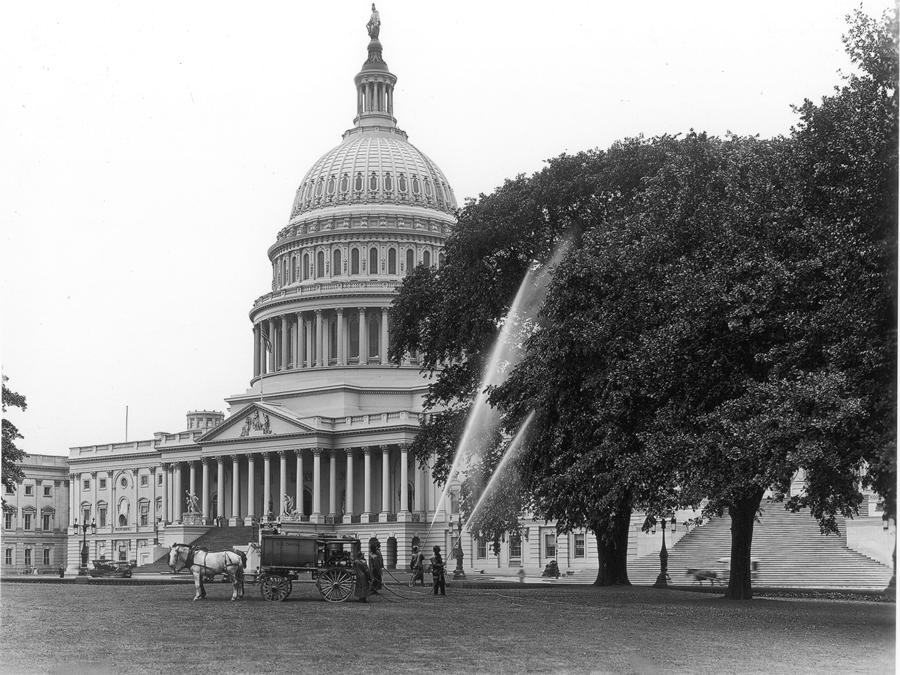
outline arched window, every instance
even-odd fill
[[[324,179],[320,178],[316,186],[316,197],[318,198],[322,196],[324,183]]]
[[[397,253],[395,248],[389,248],[388,253],[388,274],[397,274]]]
[[[350,319],[348,328],[349,332],[349,352],[348,359],[359,358],[359,319],[355,316]]]
[[[302,272],[302,280],[308,280],[309,276],[310,257],[308,253],[304,253],[303,257]]]
[[[316,266],[316,278],[324,277],[325,259],[323,251],[318,251],[316,258],[317,263]]]
[[[426,250],[423,253],[423,263],[426,267],[430,267],[431,265],[431,255],[430,251]]]
[[[423,180],[425,187],[425,192],[428,197],[432,197],[432,190],[431,181],[427,178],[423,179]]]
[[[388,192],[392,191],[393,185],[392,181],[392,177],[390,173],[386,173],[384,179],[384,189]]]
[[[379,352],[380,332],[380,323],[376,317],[373,317],[369,319],[367,327],[368,329],[368,358],[378,358],[380,354]]]
[[[378,188],[378,180],[377,176],[373,171],[369,178],[369,192],[376,192]]]
[[[338,276],[342,273],[341,257],[341,253],[340,249],[334,249],[333,254],[331,276]]]
[[[351,269],[350,271],[351,275],[358,275],[360,272],[360,262],[359,249],[353,248],[351,251]]]
[[[292,265],[291,276],[291,281],[292,283],[297,281],[298,265],[298,261],[296,256],[292,256],[291,261]]]
[[[379,273],[378,265],[378,250],[376,247],[372,247],[369,252],[369,275],[374,275]]]
[[[327,195],[333,195],[335,188],[336,183],[335,176],[331,175],[328,180],[327,185]]]
[[[445,257],[443,252],[438,253],[438,266],[441,267],[444,265],[444,259]]]
[[[358,172],[355,177],[354,184],[354,190],[358,192],[363,190],[363,180],[361,172]]]
[[[418,195],[420,191],[419,181],[418,177],[414,175],[412,178],[412,189],[414,194]]]
[[[340,183],[340,189],[341,193],[347,193],[349,186],[349,178],[346,173],[342,175]]]
[[[414,253],[413,249],[407,249],[406,254],[406,274],[410,274],[414,267]]]
[[[399,188],[400,192],[405,193],[407,192],[407,180],[404,174],[401,173],[399,177]]]

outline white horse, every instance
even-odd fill
[[[212,578],[215,574],[225,574],[231,582],[233,587],[232,601],[240,599],[244,594],[244,570],[246,566],[246,556],[243,552],[227,551],[211,553],[204,548],[183,544],[173,544],[170,549],[168,566],[176,573],[186,568],[190,569],[194,577],[196,593],[194,601],[205,598],[204,577]]]

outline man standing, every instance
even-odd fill
[[[439,546],[434,546],[433,549],[434,554],[431,558],[433,582],[433,594],[437,595],[439,589],[442,596],[446,595],[445,582],[444,565]]]

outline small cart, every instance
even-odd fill
[[[716,581],[725,586],[729,583],[731,567],[731,561],[730,557],[724,557],[718,559],[719,570],[717,570],[717,574]],[[751,581],[756,582],[759,576],[759,559],[755,557],[751,557]]]
[[[260,536],[260,562],[258,579],[263,598],[270,601],[281,602],[290,595],[293,585],[301,572],[310,573],[323,597],[330,602],[342,602],[353,596],[363,602],[372,593],[367,567],[361,555],[361,544],[359,538],[328,534],[278,534],[262,532]]]

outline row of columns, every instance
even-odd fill
[[[330,310],[317,309],[311,312],[296,312],[265,319],[254,324],[254,377],[282,370],[305,368],[320,368],[329,365],[333,358],[338,366],[349,365],[353,357],[350,353],[350,337],[343,308],[335,308],[334,312],[336,321],[332,328]],[[366,365],[372,357],[379,365],[388,365],[388,307],[380,308],[378,355],[373,358],[369,352],[368,320],[376,310],[358,307],[358,336],[357,365]],[[336,331],[336,353],[331,353],[331,330]]]
[[[393,88],[388,82],[361,82],[358,87],[358,114],[377,111],[392,114],[393,108]]]
[[[354,448],[330,451],[323,448],[312,448],[312,516],[326,516],[322,508],[322,455],[327,452],[329,463],[329,499],[327,515],[337,516],[337,480],[339,455],[344,454],[346,465],[346,515],[355,514],[354,495]],[[224,489],[226,456],[213,458],[201,458],[202,474],[202,516],[205,520],[213,517],[224,518],[225,512]],[[255,518],[263,514],[256,513],[256,454],[229,456],[232,466],[231,507],[232,518],[240,518],[240,458],[247,457],[247,518]],[[277,454],[279,465],[278,501],[273,503],[277,515],[287,493],[287,467],[290,451],[260,452],[263,460],[263,510],[272,502],[272,454]],[[173,480],[173,495],[183,495],[183,463],[164,464],[162,499],[162,511],[166,520],[181,521],[183,516],[182,499],[175,499],[169,519],[168,489],[169,481]],[[363,515],[375,513],[372,503],[372,469],[371,458],[375,450],[368,446],[362,448],[364,460],[363,493]],[[400,513],[410,512],[409,496],[408,446],[400,445]],[[390,472],[390,446],[380,446],[382,485],[381,513],[390,513],[391,509],[389,484]],[[304,450],[296,448],[293,452],[298,478],[296,482],[295,508],[302,509],[303,501]],[[209,464],[214,458],[217,464],[219,493],[215,514],[210,514],[210,497]],[[412,505],[414,511],[424,511],[425,483],[425,472],[417,469],[415,490],[416,504]],[[196,494],[196,460],[186,461],[188,468],[188,485],[192,494]]]

